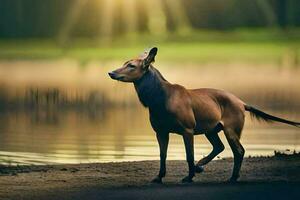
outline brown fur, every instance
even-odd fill
[[[195,172],[201,172],[204,166],[225,149],[217,133],[223,130],[234,155],[234,168],[230,181],[237,181],[245,150],[239,141],[241,136],[242,130],[244,125],[245,111],[250,111],[254,117],[268,121],[273,120],[297,126],[299,126],[299,123],[290,121],[273,116],[247,105],[237,97],[227,92],[219,90],[206,88],[189,90],[180,85],[170,83],[150,64],[153,62],[157,52],[157,48],[152,48],[149,53],[139,58],[126,62],[123,67],[109,73],[111,78],[125,82],[133,82],[140,101],[144,106],[149,108],[150,118],[151,125],[156,133],[157,138],[160,148],[160,170],[158,176],[152,181],[160,183],[165,175],[166,171],[165,163],[167,155],[167,150],[169,138],[169,133],[176,133],[182,135],[184,141],[186,152],[186,157],[189,168],[189,174],[181,181],[186,182],[191,182]],[[193,135],[204,134],[213,146],[213,150],[210,154],[199,161],[195,167],[194,162],[194,144]]]

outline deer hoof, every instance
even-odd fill
[[[233,176],[226,182],[231,183],[237,183],[238,181],[239,176]]]
[[[155,177],[151,182],[151,183],[162,184],[162,178],[160,177]]]
[[[202,173],[204,171],[204,167],[202,166],[197,166],[196,164],[195,168],[195,172],[198,173]]]
[[[192,183],[193,182],[193,178],[189,176],[187,176],[183,178],[181,182],[184,183]]]

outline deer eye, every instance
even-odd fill
[[[133,64],[128,64],[127,67],[131,69],[135,69],[136,66],[132,65]]]

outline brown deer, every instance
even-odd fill
[[[109,73],[110,78],[120,81],[133,83],[138,96],[141,103],[149,109],[151,125],[155,132],[159,144],[160,152],[160,167],[159,174],[151,182],[162,183],[162,179],[166,173],[166,160],[169,137],[169,133],[176,133],[182,135],[184,141],[189,172],[187,176],[182,179],[182,182],[191,182],[196,172],[202,172],[204,166],[224,150],[224,146],[217,133],[223,130],[234,155],[234,163],[233,172],[229,181],[234,182],[239,178],[239,174],[245,151],[240,142],[241,133],[244,125],[245,111],[247,111],[256,118],[267,122],[276,121],[300,127],[300,123],[291,121],[273,116],[266,113],[246,104],[241,100],[232,94],[221,90],[204,88],[198,89],[187,89],[180,85],[169,83],[153,65],[158,49],[154,47],[149,52],[135,59],[130,60],[124,63],[122,67]],[[194,166],[194,135],[204,134],[212,145],[213,149],[210,154],[203,158]]]

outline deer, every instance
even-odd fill
[[[221,90],[208,88],[188,89],[180,85],[169,83],[153,65],[158,51],[158,47],[153,47],[148,51],[141,55],[124,63],[122,67],[108,73],[111,79],[123,82],[133,83],[138,97],[141,104],[149,110],[150,122],[152,127],[155,132],[159,146],[160,156],[160,167],[158,175],[151,181],[154,183],[161,183],[166,174],[166,162],[169,139],[169,134],[174,133],[182,136],[184,143],[188,168],[188,175],[182,179],[182,183],[191,183],[195,174],[203,171],[206,164],[207,164],[223,151],[225,147],[218,134],[222,130],[233,153],[233,161],[234,161],[232,174],[228,181],[231,182],[236,182],[240,176],[240,171],[245,153],[245,149],[240,142],[241,134],[244,126],[245,118],[245,111],[250,112],[251,116],[261,121],[270,122],[279,122],[291,125],[300,128],[300,123],[277,117],[266,113],[252,106],[248,105],[231,93]],[[198,161],[196,165],[194,162],[194,136],[204,134],[212,146],[212,150],[209,154]]]

